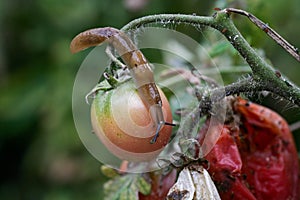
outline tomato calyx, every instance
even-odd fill
[[[99,83],[95,85],[93,89],[89,92],[87,94],[85,97],[86,103],[89,104],[89,98],[94,98],[96,94],[100,91],[106,92],[107,91],[114,89],[125,82],[130,80],[129,78],[117,79],[111,74],[106,72],[103,73],[104,80],[100,81]]]

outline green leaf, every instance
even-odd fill
[[[138,194],[139,192],[145,195],[146,195],[150,194],[151,190],[151,184],[146,181],[140,174],[127,174],[122,176],[118,176],[111,180],[107,182],[104,186],[105,196],[104,200],[138,200]]]
[[[136,190],[128,190],[128,197],[129,199],[127,200],[131,199],[129,200],[138,200],[139,199],[138,196],[138,191]]]
[[[124,189],[125,190],[128,188],[132,181],[132,178],[127,176],[123,176],[121,177],[117,177],[112,180],[109,181],[104,184],[104,188],[105,198],[103,199],[108,200],[119,200],[120,198],[121,192],[122,194]]]
[[[136,188],[134,188],[130,187],[131,188],[124,189],[120,194],[120,196],[119,200],[138,200],[138,190],[137,192]]]
[[[136,182],[136,186],[137,186],[139,192],[145,195],[146,195],[150,194],[151,190],[151,184],[146,181],[143,177],[138,177]]]

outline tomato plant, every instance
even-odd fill
[[[242,77],[239,81],[223,86],[212,78],[202,74],[195,73],[195,77],[207,84],[192,84],[190,95],[195,94],[198,100],[197,105],[190,113],[179,112],[183,119],[177,133],[182,135],[174,146],[175,152],[168,161],[176,168],[181,168],[180,164],[184,165],[180,177],[187,177],[192,192],[186,191],[178,191],[185,182],[182,178],[178,178],[176,188],[170,193],[175,195],[179,194],[180,198],[187,195],[189,199],[194,198],[194,192],[199,193],[204,189],[198,183],[214,186],[207,187],[208,195],[213,194],[216,198],[229,199],[295,199],[299,197],[297,193],[299,172],[298,157],[295,145],[287,123],[284,119],[271,110],[238,97],[231,96],[246,92],[259,92],[266,91],[285,98],[296,105],[300,106],[300,88],[288,80],[278,71],[272,68],[247,42],[236,28],[230,18],[230,12],[243,15],[267,34],[300,62],[300,57],[298,49],[291,45],[271,28],[253,15],[245,11],[233,8],[216,9],[216,13],[209,17],[170,14],[149,16],[134,20],[120,30],[108,27],[89,30],[78,35],[71,44],[72,53],[107,41],[117,52],[125,64],[119,61],[108,47],[107,54],[120,70],[128,68],[135,83],[135,87],[126,82],[115,89],[108,91],[98,91],[91,109],[92,124],[95,132],[107,148],[120,159],[132,161],[145,161],[153,159],[159,154],[170,138],[171,128],[165,126],[161,129],[162,124],[172,126],[172,118],[170,109],[166,98],[156,86],[151,66],[141,52],[124,32],[160,20],[166,20],[175,23],[188,23],[212,27],[222,33],[249,65],[251,72],[248,76]],[[116,197],[121,199],[123,193],[134,194],[137,200],[137,193],[141,192],[140,198],[163,198],[164,195],[157,195],[160,190],[165,191],[164,187],[158,187],[157,181],[164,182],[164,178],[159,174],[151,174],[147,189],[151,182],[152,190],[151,195],[149,190],[136,190],[139,181],[144,183],[145,179],[131,178],[127,181],[123,178],[124,183],[128,183]],[[224,115],[220,111],[222,101],[226,97],[229,103],[226,123],[210,124],[210,118],[214,115],[221,119]],[[206,144],[205,139],[209,126],[214,126],[211,132],[216,133],[212,144]],[[195,138],[203,116],[207,117],[206,123]],[[203,168],[202,159],[207,159],[209,166],[207,170]],[[202,152],[207,146],[212,149],[208,154]],[[161,130],[158,138],[152,137]],[[188,151],[196,143],[194,151]],[[173,159],[179,154],[180,160]],[[137,96],[135,88],[140,92]],[[181,158],[186,162],[180,163]],[[219,193],[217,194],[215,184]],[[127,191],[126,187],[131,189]]]

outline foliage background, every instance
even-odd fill
[[[72,117],[71,99],[73,82],[80,64],[88,53],[88,50],[77,55],[71,55],[69,51],[69,44],[72,38],[78,33],[89,28],[96,27],[110,26],[120,28],[133,19],[149,14],[168,13],[181,13],[203,15],[212,15],[214,6],[223,8],[229,6],[248,10],[266,22],[294,45],[300,47],[300,28],[299,24],[300,16],[300,0],[273,0],[269,2],[261,0],[162,0],[89,0],[85,1],[73,0],[12,0],[8,1],[0,0],[0,132],[0,166],[1,170],[0,179],[0,199],[34,199],[57,200],[102,199],[102,184],[106,180],[100,172],[100,163],[89,154],[82,144],[77,134]],[[261,31],[245,19],[237,18],[235,22],[252,46],[262,49],[273,65],[298,85],[300,85],[300,71],[299,64]],[[263,103],[279,112],[291,123],[295,122],[300,120],[300,110],[292,106],[288,108],[280,100],[266,99]],[[300,130],[294,132],[299,148]]]

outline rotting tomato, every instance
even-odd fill
[[[243,125],[243,129],[241,129],[241,133],[246,136],[246,141],[250,142],[247,144],[239,143],[239,150],[242,146],[245,150],[241,151],[241,156],[243,160],[243,167],[242,172],[246,174],[248,182],[252,189],[251,190],[258,199],[297,199],[297,189],[299,169],[298,164],[298,156],[295,144],[287,123],[280,115],[269,109],[259,105],[252,103],[240,98],[238,98],[234,105],[234,109],[241,115],[241,121]]]
[[[158,139],[153,145],[150,142],[154,135],[156,130],[153,126],[149,112],[140,98],[132,81],[128,81],[109,91],[98,91],[91,108],[91,120],[94,131],[109,151],[120,159],[136,162],[144,161],[148,161],[155,158],[163,149],[170,139],[172,128],[171,126],[164,126],[161,130]],[[162,100],[163,110],[165,121],[172,122],[172,116],[170,106],[167,99],[162,91],[158,88]]]
[[[204,157],[210,162],[209,172],[218,189],[220,195],[222,199],[246,199],[250,200],[281,199],[295,199],[299,198],[298,189],[298,180],[299,174],[298,157],[294,141],[291,133],[286,122],[283,118],[273,111],[260,105],[252,103],[239,97],[233,101],[232,108],[234,112],[234,116],[231,121],[224,125],[220,137],[210,153]],[[206,124],[200,131],[199,140],[201,144],[208,128],[209,120]]]
[[[237,145],[233,136],[238,133],[238,129],[232,129],[229,125],[224,125],[221,134],[212,150],[204,157],[209,163],[209,167],[208,171],[217,188],[221,198],[226,200],[227,199],[237,199],[254,200],[256,199],[252,193],[247,186],[247,184],[244,179],[245,177],[242,173],[242,167],[243,165],[238,146]],[[205,135],[207,126],[204,126],[200,133],[201,135]]]

